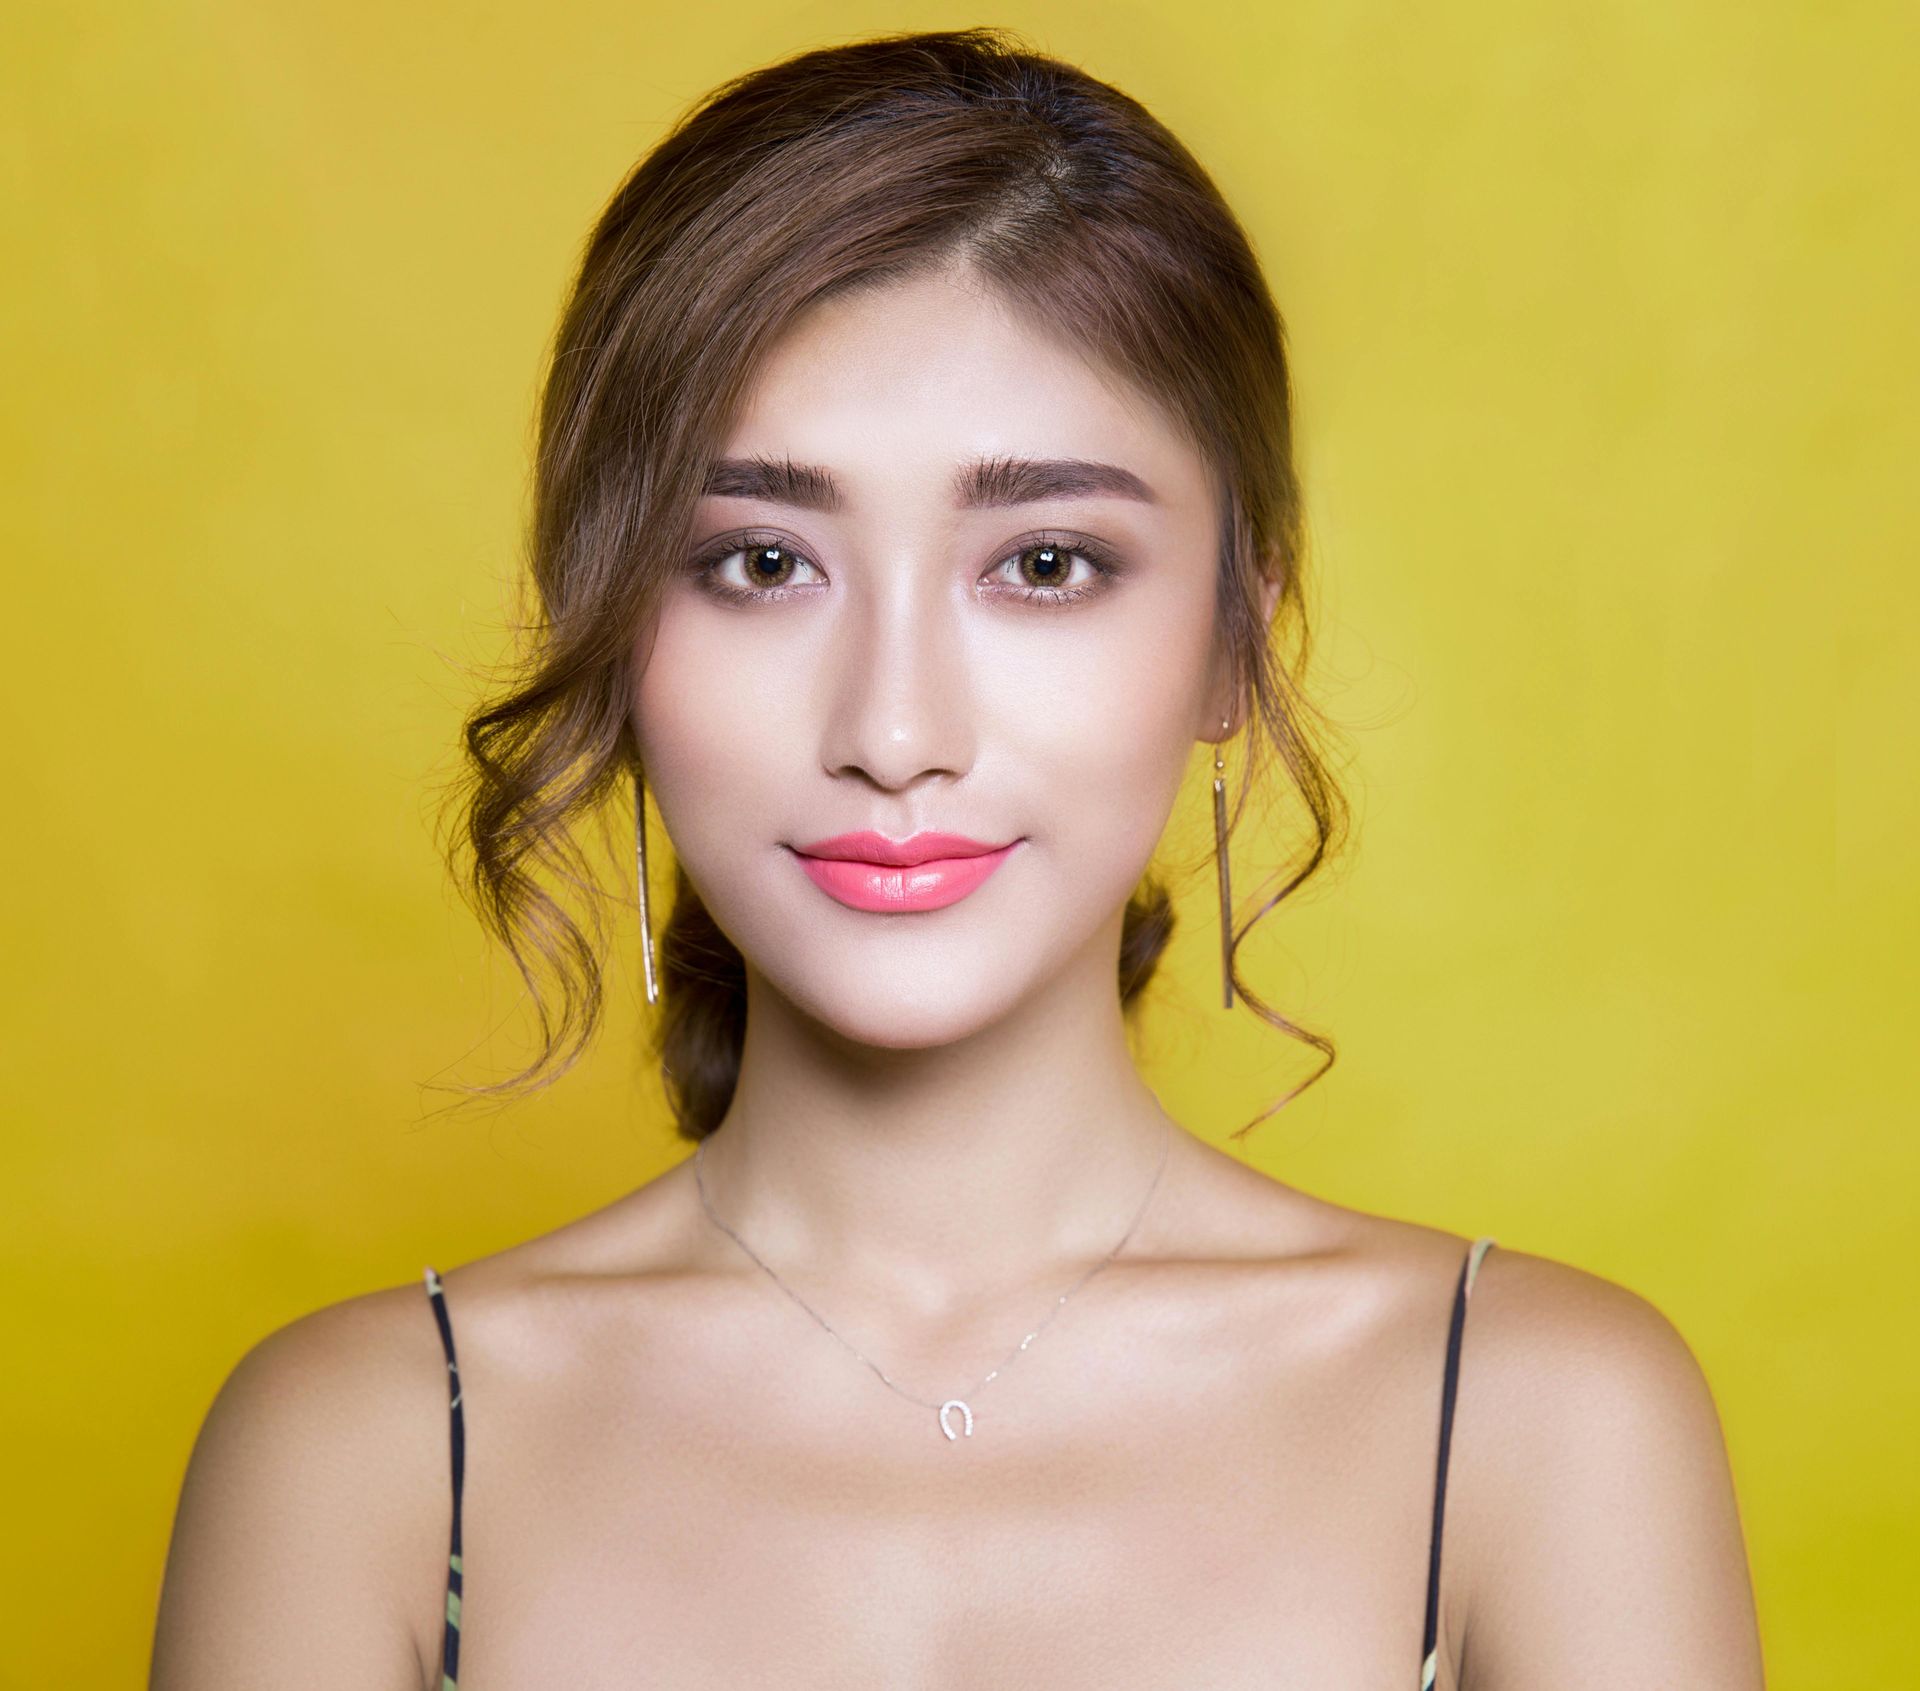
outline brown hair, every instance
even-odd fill
[[[605,901],[571,828],[608,798],[642,778],[630,720],[634,641],[681,562],[705,471],[762,358],[798,313],[823,298],[961,261],[1018,309],[1157,400],[1214,469],[1221,495],[1216,623],[1248,721],[1248,756],[1232,819],[1276,754],[1303,800],[1312,826],[1303,863],[1233,936],[1232,944],[1318,867],[1345,832],[1347,808],[1315,742],[1330,729],[1300,689],[1309,646],[1303,599],[1304,535],[1284,328],[1246,236],[1204,169],[1169,131],[1129,96],[995,28],[885,35],[802,53],[727,82],[698,103],[630,173],[593,228],[556,332],[542,390],[527,554],[533,603],[510,684],[466,720],[459,792],[463,828],[447,859],[484,924],[509,950],[539,1013],[540,1053],[507,1081],[453,1089],[472,1097],[518,1094],[549,1084],[579,1059],[602,1015]],[[744,963],[675,864],[673,904],[658,944],[663,997],[652,1040],[682,1137],[698,1140],[720,1124],[737,1080],[745,1017]],[[1172,933],[1172,904],[1150,878],[1125,909],[1117,989],[1131,1012]],[[1327,1071],[1335,1046],[1273,1012],[1238,980],[1234,988],[1263,1018],[1321,1051],[1325,1061],[1263,1118]],[[1294,635],[1289,662],[1271,650],[1258,589],[1278,576],[1274,628]],[[585,927],[540,880],[542,868],[587,898]]]

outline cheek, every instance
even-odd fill
[[[1179,792],[1193,749],[1211,633],[1210,607],[1191,604],[1190,596],[1141,595],[1140,602],[1104,619],[1088,619],[1089,636],[1065,629],[1050,645],[1043,671],[1026,675],[1025,684],[989,693],[1014,707],[1001,710],[993,737],[1015,763],[1019,788],[1034,797],[1033,830],[1042,842],[1061,846],[1081,865],[1106,865],[1097,896],[1123,900],[1147,865]]]
[[[746,653],[724,619],[670,598],[660,613],[658,627],[633,691],[634,724],[652,802],[682,861],[699,884],[698,868],[753,840],[766,844],[767,818],[745,813],[744,807],[766,803],[790,779],[791,725],[782,725],[780,700],[787,696],[766,671],[766,655]]]

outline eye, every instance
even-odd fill
[[[787,598],[799,590],[791,585],[798,571],[818,568],[802,554],[775,536],[749,535],[729,538],[696,560],[690,569],[703,589],[732,603],[759,603]],[[738,558],[745,583],[723,578],[722,570]]]
[[[1101,592],[1118,572],[1104,551],[1083,540],[1044,537],[1024,543],[997,568],[1011,567],[1014,579],[1010,584],[1013,597],[1034,602],[1060,604],[1088,599]],[[1071,587],[1076,561],[1087,568]]]
[[[1120,570],[1103,549],[1083,539],[1043,536],[1024,541],[994,567],[1002,582],[994,596],[1041,604],[1066,604],[1090,599],[1103,590]],[[817,565],[778,536],[752,533],[728,537],[694,560],[689,569],[703,591],[732,604],[761,604],[799,596],[810,589],[795,582],[805,570],[819,574]]]

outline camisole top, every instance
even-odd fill
[[[1419,1691],[1432,1691],[1437,1668],[1437,1632],[1442,1533],[1448,1463],[1466,1305],[1484,1255],[1497,1241],[1489,1236],[1474,1240],[1464,1259],[1456,1285],[1448,1330],[1441,1395],[1437,1464],[1433,1495],[1427,1581],[1423,1619]],[[451,1532],[442,1645],[442,1691],[457,1691],[463,1576],[461,1533],[461,1507],[464,1467],[464,1429],[461,1389],[453,1336],[441,1279],[433,1266],[424,1269],[425,1284],[445,1354],[449,1378],[452,1499]]]

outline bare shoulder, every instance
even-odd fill
[[[1706,1691],[1761,1691],[1761,1651],[1742,1528],[1716,1399],[1691,1344],[1651,1298],[1597,1273],[1496,1241],[1468,1277],[1446,1490],[1442,1574],[1442,1658],[1459,1671],[1442,1675],[1436,1691],[1516,1691],[1552,1682],[1560,1691],[1687,1686]],[[1289,1268],[1307,1267],[1341,1315],[1333,1327],[1347,1353],[1389,1370],[1397,1357],[1415,1365],[1400,1376],[1423,1394],[1440,1391],[1435,1346],[1470,1263],[1473,1239],[1446,1230],[1326,1203],[1288,1188],[1241,1187],[1253,1239],[1284,1240]],[[1437,1441],[1437,1426],[1423,1417],[1425,1440]]]
[[[344,1683],[412,1691],[425,1681],[425,1624],[444,1600],[434,1581],[444,1577],[449,1500],[447,1375],[423,1282],[368,1292],[316,1309],[266,1334],[241,1355],[215,1393],[188,1460],[172,1532],[154,1641],[153,1691],[192,1686],[198,1691],[271,1683],[284,1690]]]
[[[1501,1244],[1496,1237],[1470,1268],[1475,1240],[1451,1230],[1329,1203],[1283,1188],[1292,1211],[1285,1223],[1296,1246],[1335,1264],[1392,1321],[1428,1322],[1437,1308],[1448,1309],[1465,1273],[1471,1314],[1464,1320],[1463,1345],[1471,1346],[1471,1372],[1479,1396],[1510,1406],[1513,1423],[1555,1408],[1587,1420],[1606,1410],[1686,1417],[1697,1435],[1703,1410],[1715,1426],[1705,1375],[1684,1336],[1652,1301],[1619,1283],[1565,1262]]]
[[[1693,1352],[1669,1318],[1645,1296],[1599,1274],[1521,1249],[1497,1246],[1486,1253],[1475,1279],[1472,1299],[1477,1361],[1483,1371],[1501,1373],[1506,1388],[1527,1393],[1565,1394],[1571,1385],[1608,1382],[1632,1395],[1689,1395],[1703,1390],[1705,1381]]]
[[[1477,1441],[1499,1457],[1485,1464],[1482,1495],[1503,1500],[1508,1542],[1549,1495],[1563,1499],[1579,1486],[1598,1491],[1631,1477],[1710,1479],[1726,1470],[1724,1439],[1711,1387],[1695,1352],[1669,1317],[1644,1295],[1591,1271],[1523,1250],[1501,1247],[1488,1251],[1474,1280],[1464,1338],[1459,1439],[1469,1457]]]
[[[1481,1691],[1553,1681],[1560,1686],[1694,1686],[1755,1691],[1762,1684],[1759,1645],[1744,1540],[1720,1419],[1709,1382],[1692,1348],[1670,1319],[1648,1298],[1600,1275],[1521,1249],[1489,1250],[1475,1278],[1465,1323],[1448,1497],[1448,1548],[1461,1554],[1465,1614],[1462,1686]]]

